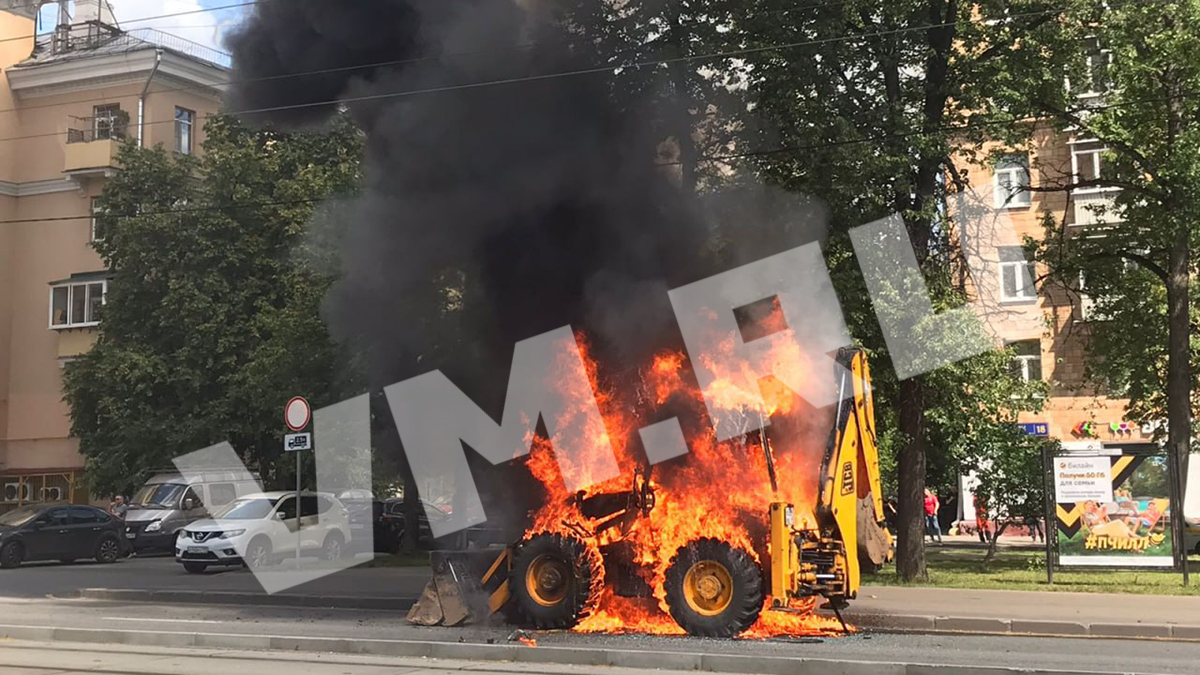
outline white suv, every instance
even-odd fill
[[[261,568],[272,564],[279,559],[295,555],[297,540],[296,495],[294,491],[249,494],[233,502],[211,520],[203,520],[188,525],[176,540],[176,559],[188,573],[202,573],[211,565],[244,565],[251,568]],[[302,555],[315,555],[327,560],[341,559],[351,538],[347,509],[330,493],[301,493],[300,505],[299,534]]]

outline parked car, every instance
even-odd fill
[[[101,563],[111,563],[128,553],[128,546],[122,537],[122,522],[100,509],[88,505],[38,504],[24,506],[0,515],[0,567],[13,568],[30,561],[58,560],[68,565],[78,559],[93,559]]]
[[[271,565],[283,557],[295,555],[297,542],[296,492],[252,493],[235,501],[213,519],[194,522],[181,531],[176,543],[175,559],[190,573],[202,573],[210,566],[244,565],[256,569]],[[334,496],[326,493],[301,493],[299,518],[301,555],[318,556],[329,561],[341,558],[352,539],[348,510]]]
[[[192,522],[207,518],[240,497],[260,491],[257,475],[243,470],[211,471],[185,477],[177,473],[163,473],[152,477],[130,498],[125,519],[125,536],[135,552],[159,551],[173,552],[179,531]]]
[[[498,527],[486,525],[472,526],[440,540],[434,539],[430,522],[438,521],[445,522],[451,520],[451,514],[447,509],[424,499],[418,499],[420,507],[417,512],[418,534],[415,543],[419,547],[471,548],[506,543],[512,540],[514,534]],[[380,523],[376,530],[377,534],[376,550],[395,553],[401,549],[406,539],[403,497],[383,501]],[[386,546],[380,546],[379,541],[386,541]]]
[[[404,498],[392,498],[384,501],[381,518],[384,535],[387,539],[389,546],[386,550],[394,552],[401,548],[407,535],[405,530],[404,507]],[[419,499],[420,507],[417,514],[418,530],[416,541],[416,546],[431,546],[434,541],[430,524],[430,512],[437,520],[449,520],[450,514],[445,510],[424,499]]]
[[[369,546],[376,552],[388,552],[388,536],[382,525],[383,502],[377,499],[370,490],[345,490],[337,493],[336,498],[347,508],[352,538],[352,547],[355,552],[367,552]]]

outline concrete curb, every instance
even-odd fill
[[[847,615],[847,621],[859,627],[882,632],[945,633],[1053,637],[1082,637],[1105,638],[1165,639],[1181,641],[1200,641],[1200,625],[1133,623],[1095,623],[1053,620],[1012,619],[918,615]]]
[[[984,635],[1013,635],[1047,637],[1145,638],[1200,642],[1200,625],[1133,623],[1095,623],[1067,621],[896,614],[880,615],[851,613],[846,616],[847,621],[858,627],[881,632],[948,633]],[[316,596],[307,595],[192,591],[168,591],[90,588],[81,590],[78,597],[97,600],[178,604],[200,604],[291,607],[407,611],[417,600],[413,597]]]
[[[665,669],[728,673],[752,673],[774,675],[1103,675],[1094,671],[1088,672],[1018,668],[862,661],[838,661],[798,657],[691,653],[582,647],[549,646],[532,648],[519,645],[391,640],[206,633],[162,632],[104,629],[59,628],[39,626],[0,625],[0,639],[52,642],[118,644],[147,647],[189,647],[324,653],[467,660],[504,661],[520,663],[592,666],[611,666],[646,670]]]
[[[329,595],[325,596],[282,594],[194,591],[87,588],[79,591],[78,598],[99,600],[177,604],[201,604],[298,607],[406,611],[416,602],[417,597],[374,597]]]

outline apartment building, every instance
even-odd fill
[[[1095,225],[1101,219],[1110,224],[1119,223],[1119,215],[1110,210],[1099,216],[1096,206],[1111,204],[1116,193],[1107,187],[1045,192],[1027,190],[1029,186],[1053,187],[1103,177],[1102,144],[1090,138],[1042,127],[1035,131],[1031,149],[1004,153],[997,161],[984,166],[972,165],[967,173],[971,186],[986,186],[995,207],[1008,215],[1016,235],[1015,245],[1000,248],[989,270],[983,270],[999,290],[1000,304],[1012,308],[1024,307],[1037,313],[1038,321],[1000,332],[1001,337],[1016,349],[1013,372],[1026,380],[1044,380],[1049,388],[1042,412],[1021,414],[1020,422],[1027,433],[1061,440],[1064,448],[1078,451],[1153,446],[1154,426],[1125,418],[1126,399],[1112,396],[1086,377],[1086,346],[1091,327],[1098,318],[1086,293],[1086,279],[1080,279],[1070,290],[1050,283],[1040,288],[1034,283],[1045,270],[1036,268],[1018,242],[1028,237],[1038,241],[1045,236],[1043,218],[1048,212],[1072,234]]]
[[[219,52],[155,30],[120,30],[106,0],[76,0],[72,17],[63,0],[56,29],[37,36],[36,17],[44,2],[0,0],[0,241],[0,511],[22,503],[60,500],[83,501],[104,496],[90,495],[81,480],[83,461],[69,432],[68,409],[62,398],[62,366],[94,344],[108,283],[104,264],[91,245],[96,235],[93,202],[118,167],[116,157],[120,144],[162,145],[182,153],[195,153],[203,140],[203,118],[219,109],[221,85],[228,79],[227,57]]]

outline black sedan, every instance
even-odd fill
[[[507,543],[512,533],[506,533],[500,528],[484,526],[472,526],[458,533],[454,537],[436,541],[432,532],[431,521],[445,523],[451,519],[451,514],[445,509],[424,499],[419,499],[419,506],[417,513],[418,530],[415,545],[420,548],[434,548],[438,547],[461,548],[489,545],[499,543]],[[406,539],[403,498],[384,500],[381,517],[377,518],[376,542],[382,537],[389,545],[382,550],[397,552],[402,548]]]
[[[401,549],[407,536],[405,529],[404,508],[404,498],[394,498],[384,500],[379,520],[384,531],[383,535],[389,543],[388,550],[395,552]],[[421,498],[417,512],[418,534],[415,540],[415,546],[420,547],[432,546],[434,542],[429,516],[430,511],[440,520],[449,520],[449,514],[439,507]]]
[[[59,560],[64,563],[71,563],[78,559],[93,559],[101,563],[112,563],[128,552],[122,535],[122,521],[95,507],[83,505],[40,504],[24,506],[0,515],[0,567],[12,568],[29,561]]]

